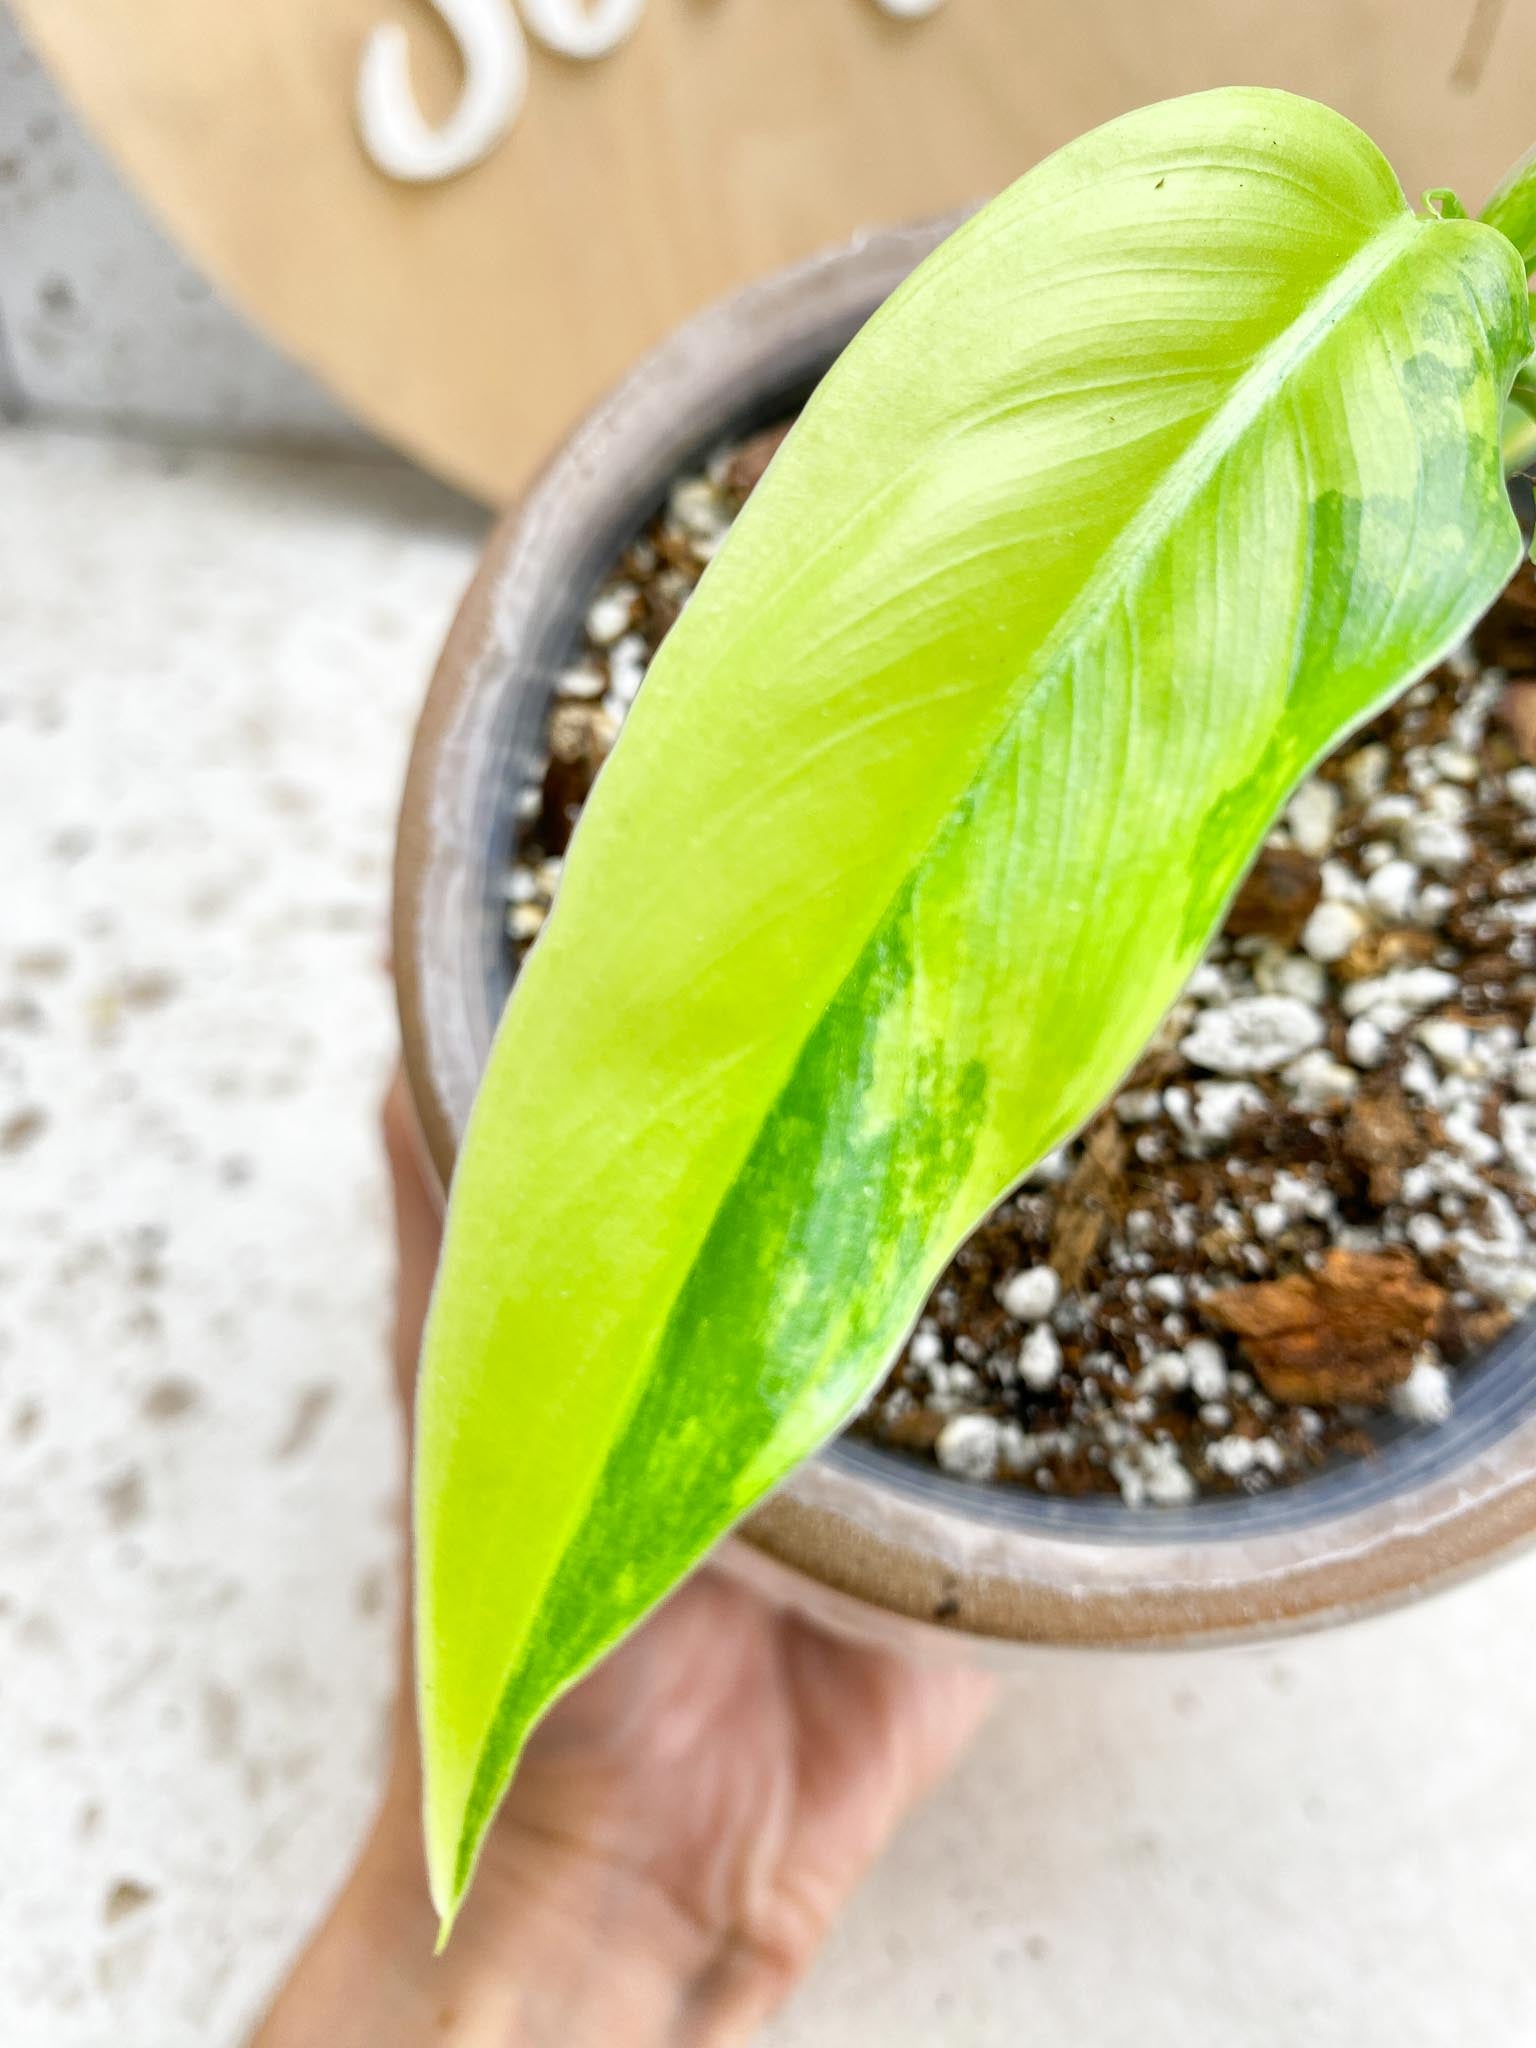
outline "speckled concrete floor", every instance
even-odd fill
[[[370,1801],[388,1678],[400,1451],[381,1351],[386,1285],[384,1214],[373,1126],[394,1032],[384,969],[387,868],[398,782],[422,681],[473,559],[479,518],[403,468],[191,453],[17,431],[0,439],[0,1906],[0,2038],[11,2048],[181,2048],[230,2041],[344,1863]]]
[[[155,450],[40,433],[0,436],[0,2041],[8,2048],[230,2048],[345,1863],[369,1807],[388,1680],[399,1446],[382,1362],[386,1234],[372,1122],[393,1032],[380,963],[394,796],[421,681],[473,556],[475,519],[427,483],[388,466]],[[773,2048],[1012,2048],[1019,2041],[1121,2048],[1467,2048],[1536,2037],[1536,1824],[1528,1732],[1536,1720],[1536,1557],[1392,1620],[1275,1650],[1200,1659],[1035,1662],[954,1782],[915,1820],[838,1931],[812,1982],[769,2033]]]

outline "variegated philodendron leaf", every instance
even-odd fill
[[[1006,1187],[1085,1119],[1137,1055],[1210,937],[1278,805],[1316,759],[1466,633],[1520,558],[1497,456],[1502,403],[1531,345],[1523,267],[1504,235],[1474,221],[1413,215],[1381,153],[1340,116],[1282,93],[1234,89],[1151,107],[1090,134],[1044,163],[954,234],[869,323],[816,393],[661,652],[574,839],[558,903],[502,1024],[461,1157],[426,1348],[418,1440],[419,1646],[430,1865],[440,1911],[451,1918],[530,1724],[776,1482],[841,1425],[878,1381],[952,1250]]]

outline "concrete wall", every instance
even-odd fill
[[[85,132],[26,43],[4,0],[0,0],[0,415],[202,437],[285,441],[359,449],[373,442],[313,380],[262,340],[178,254]]]

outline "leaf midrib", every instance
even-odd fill
[[[991,770],[1027,697],[1062,674],[1061,649],[1094,623],[1129,586],[1224,457],[1359,299],[1373,288],[1424,226],[1404,205],[1401,213],[1382,225],[1296,316],[1265,346],[1189,444],[1139,506],[1043,640],[1007,698],[999,738],[986,751],[968,783],[959,791],[916,858],[908,865],[849,962],[838,988],[855,972],[872,937],[925,864],[959,808]],[[609,1445],[620,1443],[645,1382],[643,1372],[632,1382],[633,1392]],[[780,1085],[741,1156],[749,1157],[783,1091]],[[685,1272],[692,1274],[709,1235],[707,1224]],[[805,1047],[803,1039],[785,1069],[788,1076]],[[598,1466],[590,1501],[607,1463]]]
[[[1025,702],[1039,684],[1048,689],[1062,672],[1062,648],[1098,619],[1135,580],[1181,512],[1207,482],[1218,464],[1260,415],[1266,403],[1281,393],[1294,372],[1337,326],[1349,309],[1379,281],[1424,226],[1403,203],[1402,211],[1378,230],[1259,354],[1189,444],[1140,504],[1041,642],[1006,699],[998,737],[938,821],[918,855],[906,866],[869,929],[863,933],[836,988],[841,990],[894,905],[921,870],[958,810],[991,770]],[[748,1158],[782,1090],[782,1083],[741,1155]],[[814,1018],[784,1070],[790,1074],[817,1022]],[[687,1268],[691,1273],[709,1233],[707,1224]],[[620,1439],[630,1411],[629,1407],[612,1441]]]
[[[1233,445],[1258,418],[1266,402],[1279,394],[1296,368],[1326,339],[1349,309],[1381,278],[1425,223],[1405,209],[1332,276],[1328,288],[1266,346],[1098,560],[1103,569],[1090,575],[1059,617],[1022,673],[1009,710],[1008,722],[1034,681],[1058,669],[1061,649],[1102,613],[1135,579],[1142,566]]]

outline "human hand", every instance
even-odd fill
[[[992,1682],[963,1666],[928,1668],[827,1635],[716,1571],[698,1573],[553,1710],[532,1738],[492,1831],[447,1955],[432,1962],[434,1930],[420,1848],[420,1771],[409,1685],[405,1685],[385,1803],[353,1877],[251,2048],[415,2048],[451,2040],[457,2048],[730,2048],[745,2041],[799,1979],[828,1927],[907,1809],[945,1772],[987,1709]],[[439,1238],[439,1214],[421,1167],[409,1102],[397,1081],[384,1111],[401,1258],[395,1362],[408,1412]]]

